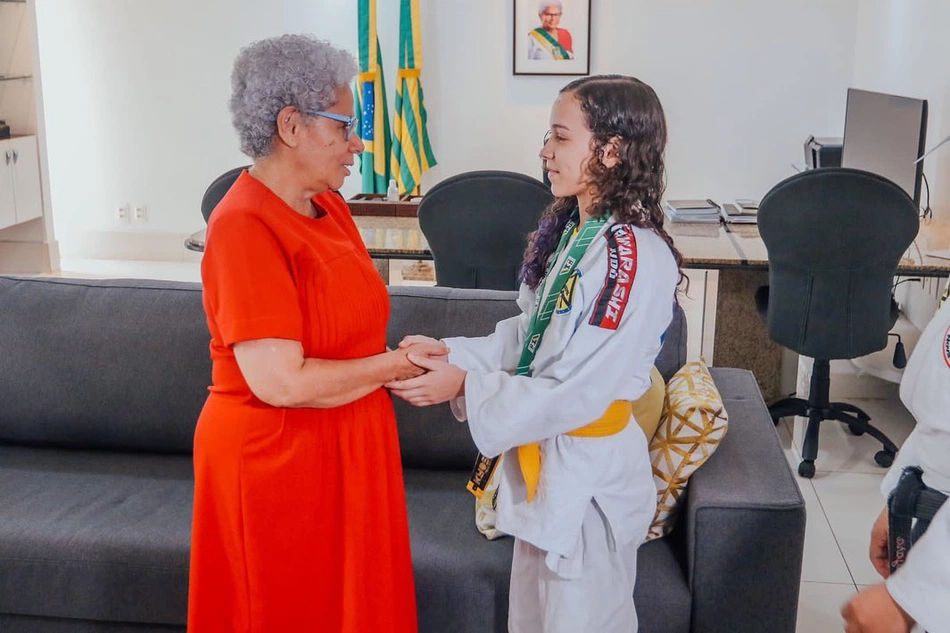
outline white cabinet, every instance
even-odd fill
[[[0,229],[16,224],[16,215],[15,200],[13,188],[12,166],[7,164],[10,151],[8,141],[0,141]]]
[[[42,213],[42,200],[37,143],[36,136],[23,136],[0,141],[0,229],[41,217]]]

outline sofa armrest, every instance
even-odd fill
[[[690,479],[683,516],[686,542],[687,580],[692,596],[692,632],[700,633],[748,631],[795,632],[805,529],[805,504],[779,443],[777,434],[753,375],[745,370],[712,368],[711,373],[723,398],[729,417],[729,429],[720,447]]]

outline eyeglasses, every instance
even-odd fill
[[[561,17],[562,13],[555,13],[545,12],[541,14],[546,17],[553,17],[551,18],[557,17]]]
[[[348,141],[352,136],[355,125],[358,120],[356,116],[347,116],[335,113],[325,111],[307,110],[302,110],[306,115],[317,116],[326,118],[343,123],[344,139]]]

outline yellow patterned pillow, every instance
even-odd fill
[[[703,361],[689,362],[673,376],[667,385],[667,396],[660,424],[650,444],[650,456],[657,493],[657,507],[655,516],[647,536],[647,541],[667,535],[674,526],[678,502],[686,488],[689,476],[705,462],[718,446],[727,429],[728,417],[720,395]]]

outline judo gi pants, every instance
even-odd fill
[[[593,501],[588,507],[582,526],[578,549],[569,559],[547,552],[519,539],[515,539],[510,588],[509,633],[637,633],[638,625],[633,598],[639,541],[624,547],[617,547],[608,522],[597,504]]]

